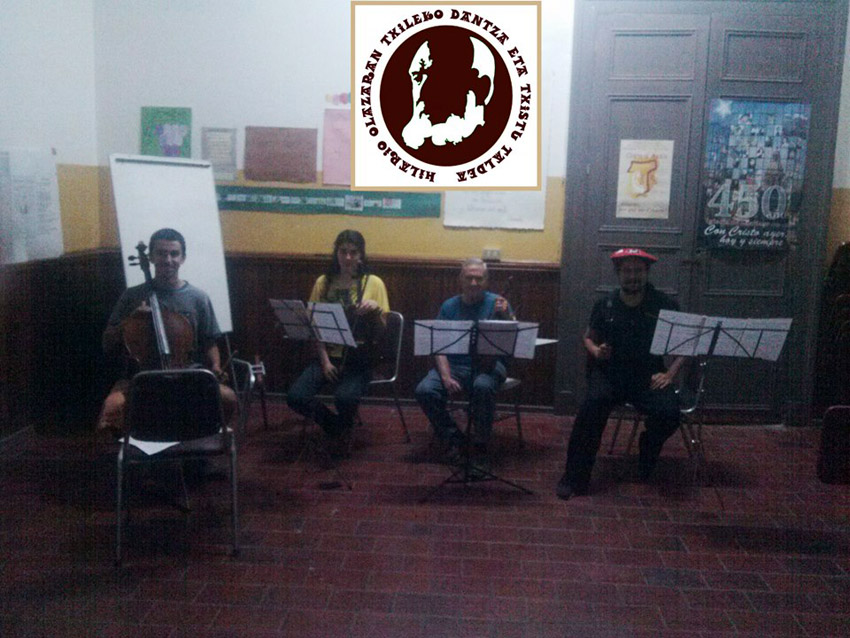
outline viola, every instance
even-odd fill
[[[142,270],[150,290],[147,302],[150,309],[137,309],[121,322],[124,344],[129,357],[141,370],[185,368],[192,364],[191,355],[194,342],[194,330],[188,319],[179,313],[161,307],[154,287],[146,245],[140,241],[136,248],[138,254],[129,257],[130,263],[139,266]]]

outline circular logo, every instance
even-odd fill
[[[439,166],[461,165],[482,156],[498,142],[508,123],[514,96],[509,72],[502,58],[489,43],[470,30],[454,26],[438,26],[419,31],[411,36],[394,51],[388,61],[380,82],[380,102],[384,121],[394,141],[411,156],[423,162]]]

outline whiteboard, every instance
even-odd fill
[[[130,266],[126,257],[137,254],[136,245],[141,241],[147,244],[152,233],[161,228],[168,227],[179,231],[186,239],[186,259],[180,270],[180,277],[206,292],[210,297],[222,333],[232,332],[232,322],[219,213],[211,163],[205,161],[144,156],[113,154],[109,159],[125,278],[128,287],[145,282],[141,268]]]

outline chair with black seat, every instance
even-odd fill
[[[179,466],[183,492],[186,503],[184,510],[188,512],[188,499],[182,467],[183,460],[206,459],[219,455],[230,456],[231,510],[234,555],[239,550],[237,484],[237,457],[235,436],[224,420],[218,380],[211,371],[203,369],[180,369],[182,370],[146,371],[134,375],[130,385],[127,422],[127,434],[121,442],[117,457],[116,516],[116,563],[120,564],[122,557],[122,535],[125,498],[125,471],[131,465],[171,462]]]
[[[400,401],[396,384],[399,374],[404,326],[404,317],[400,312],[391,311],[386,314],[386,326],[375,348],[372,366],[372,378],[369,383],[369,388],[386,385],[391,389],[393,399],[404,433],[405,441],[409,443],[411,439]],[[362,425],[362,420],[358,409],[357,423]]]
[[[705,376],[708,360],[700,356],[686,363],[686,370],[680,375],[680,382],[676,390],[679,400],[679,409],[681,417],[679,430],[689,456],[694,463],[694,479],[701,473],[707,472],[707,467],[702,437],[703,422],[700,410],[705,392]],[[608,450],[608,455],[613,455],[623,421],[632,421],[632,426],[623,456],[629,455],[640,427],[645,416],[628,403],[617,408],[613,415],[617,421]]]

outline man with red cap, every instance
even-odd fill
[[[657,261],[656,257],[638,248],[624,248],[610,254],[620,286],[593,306],[588,327],[583,337],[583,344],[588,353],[587,394],[575,420],[569,443],[565,472],[556,489],[557,496],[564,499],[587,493],[593,466],[606,423],[614,407],[627,402],[646,415],[645,428],[639,439],[639,472],[642,479],[647,479],[654,468],[664,443],[678,428],[680,421],[678,401],[672,382],[684,359],[679,356],[667,370],[662,357],[649,353],[659,311],[663,309],[678,310],[676,302],[647,282],[650,265]]]

